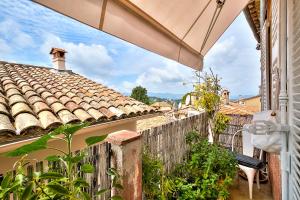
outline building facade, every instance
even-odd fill
[[[300,6],[300,1],[296,0],[252,0],[246,8],[246,13],[248,21],[254,33],[259,35],[258,40],[261,50],[261,94],[262,110],[279,110],[281,119],[280,123],[289,126],[289,130],[288,134],[283,134],[282,141],[282,150],[281,155],[270,154],[269,159],[270,175],[274,197],[274,199],[300,199],[300,118],[300,47],[300,16],[299,12]]]

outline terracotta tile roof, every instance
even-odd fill
[[[202,112],[203,110],[204,109],[198,110],[192,106],[191,105],[187,105],[189,106],[186,106],[180,109],[176,112],[176,114],[180,114],[183,115],[183,114],[187,115],[189,111],[197,111]]]
[[[26,136],[31,137],[45,133],[62,124],[88,121],[94,123],[100,123],[108,121],[153,113],[157,111],[153,108],[115,91],[70,71],[59,72],[56,70],[49,68],[3,62],[0,62],[0,144],[24,138]]]
[[[229,104],[225,104],[221,105],[220,112],[227,115],[252,115],[256,112],[259,112],[256,110],[258,109],[253,106],[251,106],[241,105],[237,103],[229,102]]]
[[[248,4],[244,9],[244,12],[246,19],[248,22],[257,41],[260,42],[260,28],[261,30],[260,23],[260,0],[250,0]]]
[[[153,107],[157,108],[164,107],[168,107],[172,108],[172,105],[170,103],[163,101],[159,102],[156,102],[150,105]]]
[[[261,95],[257,95],[255,96],[248,97],[246,98],[242,98],[234,101],[232,102],[238,103],[239,101],[248,100],[254,99],[257,98],[261,98]]]

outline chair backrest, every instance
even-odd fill
[[[243,149],[243,155],[247,155],[248,156],[253,157],[254,151],[254,147],[251,142],[251,134],[248,132],[244,130],[242,132],[242,139],[243,145],[242,143]]]

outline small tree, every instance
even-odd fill
[[[149,105],[150,101],[149,98],[147,94],[147,89],[141,86],[138,86],[132,89],[131,97],[137,100]]]
[[[194,85],[194,91],[184,96],[185,99],[187,95],[192,95],[196,96],[195,105],[196,109],[204,109],[208,116],[208,121],[209,135],[212,136],[214,143],[218,143],[219,135],[227,128],[230,118],[227,116],[219,112],[221,104],[221,96],[222,88],[220,84],[220,79],[210,69],[210,73],[204,73],[203,77],[199,74],[196,74],[198,78],[203,80],[203,83],[198,83]]]

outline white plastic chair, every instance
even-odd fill
[[[235,137],[237,134],[242,132],[243,151],[243,155],[249,156],[252,157],[254,156],[254,147],[251,143],[251,134],[245,131],[239,130],[232,136],[232,143],[231,150],[234,151],[234,141]],[[246,175],[248,180],[249,188],[249,198],[252,199],[253,185],[254,179],[256,175],[256,180],[258,189],[260,189],[259,178],[259,170],[249,167],[241,165],[239,165],[239,167]],[[262,155],[262,150],[260,153],[260,160]]]

